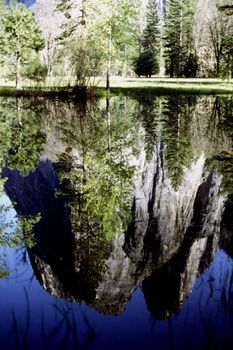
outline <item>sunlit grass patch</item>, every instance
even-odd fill
[[[218,93],[224,92],[229,93],[233,93],[233,82],[232,78],[229,82],[218,79],[187,79],[153,78],[149,79],[143,78],[133,78],[129,79],[112,79],[111,82],[112,91],[117,93],[118,92],[126,92],[126,90],[133,92],[133,90],[140,90],[145,92],[145,90],[152,92],[152,91],[160,93],[173,92],[208,93]]]
[[[132,95],[151,94],[158,94],[162,95],[171,94],[178,94],[182,93],[187,94],[233,94],[233,79],[227,80],[208,78],[203,79],[199,78],[186,79],[182,78],[132,78],[112,77],[110,83],[111,93],[116,94],[128,94]],[[20,89],[16,90],[13,83],[5,83],[4,81],[0,81],[0,96],[43,96],[47,97],[58,96],[76,96],[81,95],[84,91],[88,96],[88,93],[101,96],[105,95],[105,79],[102,77],[93,78],[88,80],[87,84],[87,88],[81,91],[82,87],[74,89],[75,87],[75,79],[71,77],[49,77],[43,82],[36,83],[31,81],[25,81],[24,86]]]

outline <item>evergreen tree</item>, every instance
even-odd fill
[[[44,44],[39,28],[37,26],[33,13],[22,4],[13,1],[3,10],[3,15],[1,19],[0,43],[0,50],[1,58],[8,70],[8,75],[14,78],[16,89],[20,86],[23,71],[25,71],[25,67],[35,62],[35,60],[39,58],[34,56],[43,48]],[[33,61],[32,63],[31,57]]]
[[[167,174],[171,181],[173,188],[177,191],[182,182],[185,168],[189,168],[193,158],[193,153],[191,141],[190,124],[195,106],[195,97],[171,96],[163,104],[164,109],[163,113],[164,129],[163,129],[165,145],[164,149],[165,167]]]
[[[135,66],[135,73],[139,76],[143,75],[149,77],[150,77],[154,74],[158,73],[159,69],[159,61],[160,43],[159,20],[157,11],[156,0],[149,0],[147,7],[147,18],[146,26],[143,32],[141,44],[141,51],[138,58],[136,59]]]
[[[194,5],[193,0],[170,0],[168,3],[168,11],[165,22],[165,34],[164,38],[165,44],[165,49],[164,53],[165,59],[166,70],[170,77],[192,77],[196,76],[197,66],[197,60],[194,46],[193,33],[194,9]]]

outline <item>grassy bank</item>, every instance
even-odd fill
[[[125,78],[113,77],[110,84],[111,88],[111,94],[116,95],[129,95],[133,96],[142,95],[154,95],[183,94],[233,94],[233,78],[229,81],[225,81],[218,79],[191,79],[147,78]],[[106,94],[104,79],[99,79],[97,86],[90,86],[87,88],[78,88],[69,83],[69,87],[65,84],[66,80],[65,81],[50,78],[47,82],[39,85],[32,84],[26,85],[21,89],[16,90],[11,84],[5,84],[0,86],[0,96],[23,96],[28,97],[32,96],[55,97],[65,98],[69,97],[86,98],[93,96],[105,96]]]
[[[133,79],[112,79],[111,84],[111,92],[115,94],[154,94],[159,94],[163,95],[170,94],[233,94],[233,80],[225,81],[218,79],[165,79],[155,78],[143,79],[135,78]]]

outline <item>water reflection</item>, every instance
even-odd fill
[[[192,290],[198,275],[202,276],[213,260],[219,246],[232,257],[232,199],[233,195],[232,178],[233,167],[232,154],[232,116],[230,112],[233,102],[232,97],[185,97],[181,96],[155,97],[149,96],[135,100],[124,97],[119,97],[83,104],[60,101],[35,101],[33,108],[24,100],[2,102],[1,118],[8,121],[2,124],[3,131],[7,131],[5,140],[1,146],[2,165],[6,163],[1,175],[7,178],[5,190],[14,203],[18,215],[26,218],[42,216],[34,228],[35,245],[27,249],[35,275],[40,283],[51,295],[71,301],[84,301],[97,310],[109,315],[121,315],[134,292],[141,284],[147,307],[154,319],[163,320],[170,318],[179,311]],[[79,340],[72,312],[66,310],[66,305],[55,309],[64,316],[65,333],[71,331],[73,338],[72,345]],[[227,310],[231,306],[229,289],[224,295]],[[90,337],[96,338],[95,331],[90,327]],[[56,326],[53,334],[57,338]],[[28,153],[29,145],[33,146]]]

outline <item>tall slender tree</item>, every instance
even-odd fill
[[[167,14],[165,22],[165,31],[164,35],[165,49],[164,53],[165,59],[166,70],[170,77],[180,77],[184,76],[188,77],[192,77],[196,75],[197,67],[196,55],[194,46],[193,33],[194,9],[194,4],[193,0],[169,0]]]
[[[140,48],[140,53],[135,63],[135,72],[138,76],[142,75],[150,77],[154,74],[158,73],[159,69],[159,58],[160,46],[161,40],[160,42],[159,20],[157,8],[157,4],[156,0],[149,0],[147,7],[146,26],[143,32]]]

